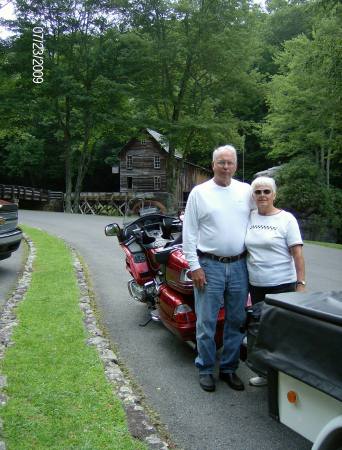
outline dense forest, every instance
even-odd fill
[[[283,166],[278,175],[279,203],[325,230],[333,229],[333,239],[341,240],[342,168],[342,6],[340,0],[267,0],[265,10],[249,0],[16,0],[16,20],[3,21],[14,35],[0,41],[0,155],[0,183],[12,183],[62,190],[67,193],[89,190],[112,191],[111,165],[116,162],[116,154],[124,144],[142,128],[152,128],[165,135],[170,143],[170,154],[180,150],[186,159],[209,168],[212,151],[218,145],[232,143],[239,151],[239,177],[249,181],[256,172],[272,166]],[[170,177],[168,190],[172,191],[174,179]]]

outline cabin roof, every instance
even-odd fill
[[[146,132],[159,144],[162,149],[168,153],[169,153],[169,143],[165,136],[152,129],[146,128]],[[135,139],[135,137],[131,139],[120,149],[119,154],[129,145],[131,141]],[[177,150],[175,150],[175,157],[178,159],[182,159],[182,153]]]
[[[168,153],[169,153],[169,143],[165,136],[152,129],[146,128],[146,132],[159,144],[162,149]],[[186,160],[185,159],[186,164],[196,167],[210,174],[210,170]],[[183,158],[182,153],[177,150],[175,150],[175,158],[177,159],[181,159]],[[121,149],[118,154],[120,154],[130,143],[134,138],[133,138],[125,144]]]
[[[256,178],[262,176],[267,176],[273,178],[281,168],[282,166],[280,165],[278,166],[274,166],[265,170],[261,171],[258,172],[253,175],[253,178]]]
[[[146,130],[160,145],[168,154],[169,152],[169,143],[165,136],[152,129],[146,128]],[[179,159],[183,158],[182,157],[182,153],[175,149],[175,157]]]

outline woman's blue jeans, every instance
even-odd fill
[[[204,256],[199,258],[201,266],[205,273],[207,283],[203,289],[194,288],[195,296],[195,310],[197,318],[196,333],[198,355],[194,363],[199,369],[200,374],[213,374],[216,356],[216,347],[215,338],[217,318],[219,310],[224,304],[225,312],[225,317],[223,341],[223,349],[220,362],[220,372],[234,373],[239,363],[240,346],[244,335],[240,329],[244,325],[246,316],[245,307],[248,294],[248,278],[245,258],[229,263],[223,263]]]

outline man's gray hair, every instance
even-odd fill
[[[213,163],[216,159],[219,153],[224,152],[222,151],[227,151],[231,152],[234,156],[235,160],[236,163],[237,161],[237,153],[235,147],[231,145],[225,145],[217,148],[213,151],[212,159]]]
[[[260,186],[267,186],[275,193],[277,188],[276,185],[275,181],[273,178],[264,176],[260,176],[260,177],[255,178],[251,184],[252,191],[253,193],[255,189]]]

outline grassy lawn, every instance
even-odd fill
[[[334,248],[342,250],[342,244],[331,243],[327,242],[313,241],[309,241],[305,240],[305,243],[313,244],[322,246],[327,247]]]
[[[4,422],[3,435],[7,450],[44,450],[51,449],[66,450],[70,449],[95,450],[109,449],[113,450],[146,449],[144,445],[129,434],[124,411],[119,400],[114,397],[110,385],[105,378],[102,364],[95,349],[85,344],[88,335],[82,320],[82,314],[78,305],[79,291],[73,269],[70,251],[62,241],[43,232],[24,226],[24,230],[33,241],[37,251],[31,284],[24,299],[17,308],[16,313],[19,323],[12,336],[13,345],[6,350],[5,358],[1,362],[1,373],[7,376],[7,386],[4,390],[9,397],[7,404],[0,408],[0,415]]]

